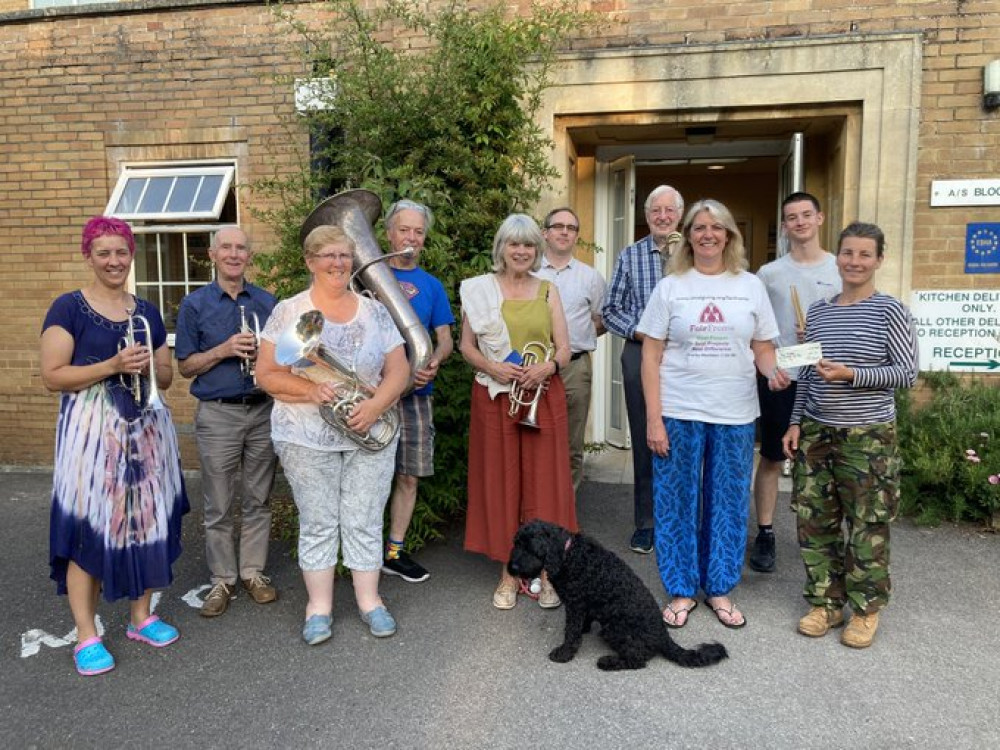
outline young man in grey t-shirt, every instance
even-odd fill
[[[782,203],[782,229],[789,241],[789,253],[761,267],[757,274],[766,287],[781,333],[777,343],[779,347],[794,345],[800,342],[804,333],[805,315],[810,305],[820,299],[827,299],[840,292],[841,284],[834,257],[823,249],[819,242],[819,230],[825,220],[818,200],[809,193],[797,192],[789,195]],[[768,389],[766,382],[758,377],[758,395],[760,403],[760,459],[754,483],[754,499],[758,530],[749,559],[750,568],[759,572],[773,572],[776,562],[776,546],[772,522],[777,499],[779,478],[784,461],[781,440],[788,426],[796,389],[797,371],[789,371],[792,385],[785,390],[773,392]]]

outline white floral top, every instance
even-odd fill
[[[353,366],[359,378],[373,387],[379,385],[386,355],[404,342],[387,309],[380,302],[359,295],[359,308],[353,320],[342,324],[325,320],[321,336],[322,346],[348,367]],[[316,405],[307,403],[287,403],[276,399],[272,413],[272,441],[285,442],[319,450],[338,451],[357,449],[357,445],[343,436],[323,420]],[[276,345],[283,333],[294,327],[301,315],[316,308],[311,299],[310,289],[277,304],[267,322],[261,337]],[[292,373],[300,375],[308,368],[317,366],[307,362],[292,367]]]

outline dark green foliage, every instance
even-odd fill
[[[529,210],[555,173],[547,157],[552,144],[533,120],[549,80],[549,70],[562,39],[594,24],[594,17],[575,12],[571,2],[545,3],[526,15],[512,15],[502,3],[471,10],[464,1],[429,5],[391,0],[370,11],[358,0],[329,0],[336,20],[319,29],[301,21],[295,5],[277,6],[275,13],[301,42],[304,76],[329,76],[335,82],[324,107],[293,122],[300,143],[307,133],[329,147],[291,178],[260,181],[251,188],[277,208],[257,212],[280,233],[280,249],[257,259],[263,281],[284,298],[308,284],[297,233],[321,189],[330,193],[353,187],[372,189],[386,205],[403,196],[429,205],[436,216],[420,264],[443,281],[459,321],[458,282],[490,270],[492,239],[499,224],[510,212]],[[436,474],[422,481],[408,543],[417,547],[436,535],[447,520],[465,508],[468,409],[472,375],[455,348],[456,352],[442,368],[435,384]],[[380,222],[375,231],[384,247],[384,229]]]
[[[1000,485],[990,483],[989,476],[1000,474],[1000,452],[995,441],[1000,440],[1000,390],[988,380],[968,381],[949,373],[925,373],[920,378],[931,391],[930,400],[925,406],[916,407],[908,391],[897,391],[897,403],[899,438],[903,458],[902,513],[915,516],[919,523],[935,524],[944,520],[985,522],[988,526],[1000,518]],[[975,451],[978,462],[969,460],[968,450]]]

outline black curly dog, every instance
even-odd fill
[[[684,667],[703,667],[717,663],[728,656],[725,646],[718,643],[704,643],[693,649],[685,649],[673,642],[662,619],[662,613],[652,594],[632,569],[620,558],[583,533],[572,535],[565,529],[549,522],[532,521],[523,525],[516,533],[511,558],[507,567],[511,575],[527,579],[538,577],[544,569],[565,607],[565,634],[563,643],[550,652],[549,659],[562,663],[572,660],[580,647],[583,635],[595,620],[601,626],[600,635],[616,654],[602,656],[596,663],[601,670],[642,669],[654,655],[659,654]]]

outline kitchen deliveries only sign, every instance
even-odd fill
[[[939,371],[974,372],[1000,375],[1000,290],[928,290],[912,292],[911,312],[915,320],[919,347],[919,365],[921,371]]]

